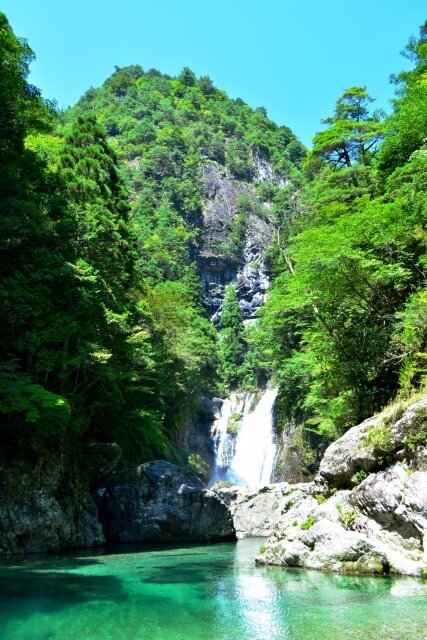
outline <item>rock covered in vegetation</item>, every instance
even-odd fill
[[[97,509],[87,488],[81,484],[63,455],[59,455],[38,462],[34,467],[23,461],[10,461],[0,467],[0,554],[27,553],[55,551],[68,548],[87,547],[103,544],[105,541],[101,526],[97,519]]]
[[[202,480],[188,470],[165,461],[154,461],[113,474],[106,485],[98,490],[96,499],[105,537],[108,542],[140,543],[145,542],[178,542],[229,540],[236,539],[232,520],[226,504],[213,492],[205,489]]]
[[[378,416],[367,420],[348,431],[328,448],[321,462],[319,470],[320,476],[332,487],[351,486],[353,476],[361,471],[366,473],[379,468],[387,457],[395,456],[399,449],[406,447],[413,449],[417,442],[422,445],[422,438],[427,439],[427,396],[411,405],[404,411],[397,406],[386,410]]]
[[[273,532],[257,562],[261,564],[270,564],[349,572],[382,574],[389,573],[422,576],[427,575],[427,471],[417,469],[419,450],[424,450],[426,435],[425,429],[427,397],[394,415],[389,411],[352,429],[326,451],[318,478],[312,483],[295,487],[305,487],[303,492],[294,491],[292,504],[280,502]]]

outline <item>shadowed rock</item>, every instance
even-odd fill
[[[110,542],[140,543],[145,542],[180,542],[230,540],[235,539],[235,533],[228,507],[213,491],[205,490],[202,481],[188,470],[164,461],[155,461],[111,475],[105,487],[98,489],[96,499],[105,537]]]

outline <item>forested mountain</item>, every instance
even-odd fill
[[[1,442],[10,453],[23,446],[29,455],[65,444],[77,459],[84,443],[110,441],[118,442],[128,462],[172,454],[181,429],[197,414],[202,394],[219,392],[243,377],[243,372],[221,378],[217,349],[217,330],[209,320],[196,265],[216,259],[233,275],[242,261],[249,217],[265,227],[267,212],[279,224],[282,214],[281,201],[292,176],[301,179],[298,167],[305,151],[288,128],[274,126],[262,108],[255,110],[215,88],[209,78],[198,78],[187,68],[175,79],[153,70],[145,72],[138,66],[116,70],[100,89],[90,89],[75,108],[58,115],[26,80],[33,52],[16,38],[2,15],[1,33],[2,77],[2,269],[2,321],[1,409],[5,419]],[[205,228],[202,213],[208,199],[205,170],[210,169],[227,187],[226,218],[218,231]],[[245,372],[259,368],[253,357]]]
[[[64,447],[76,461],[88,442],[118,442],[127,463],[175,455],[180,432],[198,415],[202,395],[224,394],[233,387],[253,388],[273,376],[280,385],[278,427],[298,425],[294,436],[310,467],[312,445],[322,447],[397,395],[407,396],[425,385],[426,333],[427,320],[425,231],[427,170],[427,26],[407,47],[414,69],[396,76],[396,99],[390,117],[376,111],[366,88],[349,86],[307,152],[287,127],[274,125],[263,108],[253,109],[216,88],[208,77],[198,78],[186,67],[176,79],[138,65],[116,69],[100,88],[90,88],[74,108],[58,114],[26,80],[33,52],[14,35],[4,15],[0,16],[0,197],[2,210],[1,257],[1,334],[0,405],[3,426],[0,437],[3,452],[36,458],[54,447]],[[268,301],[258,313],[259,323],[242,323],[260,307],[241,282],[249,271],[252,278],[274,278]]]

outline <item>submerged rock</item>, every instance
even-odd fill
[[[97,491],[96,500],[105,537],[108,542],[138,543],[147,542],[181,542],[231,540],[235,539],[235,532],[228,507],[214,492],[205,489],[202,480],[186,469],[165,461],[153,461],[132,469],[125,470],[112,475],[106,485]]]

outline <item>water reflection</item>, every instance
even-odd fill
[[[90,558],[68,557],[6,563],[0,568],[0,618],[1,640],[143,640],[363,640],[424,640],[427,636],[427,583],[411,579],[358,578],[268,567],[255,567],[253,561],[260,544],[258,540],[243,540],[236,545],[230,544],[156,549],[140,553],[118,553]]]

